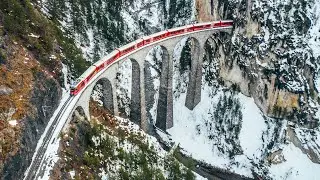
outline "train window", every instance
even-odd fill
[[[90,75],[89,74],[87,78],[86,78],[88,82],[90,80],[94,73],[93,71]]]
[[[142,46],[143,46],[143,42],[139,42],[141,43],[138,43],[137,47],[138,45],[138,48]]]

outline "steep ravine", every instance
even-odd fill
[[[311,129],[309,131],[317,130],[319,125],[319,117],[317,114],[319,110],[319,100],[317,86],[314,82],[317,81],[316,76],[319,66],[319,57],[317,54],[318,49],[312,43],[319,35],[313,33],[317,25],[317,18],[319,15],[314,10],[318,5],[319,1],[287,1],[279,2],[254,0],[218,1],[212,4],[209,2],[197,0],[198,15],[198,19],[205,21],[218,17],[224,19],[230,17],[234,20],[235,25],[231,42],[220,44],[215,44],[219,50],[220,73],[219,74],[227,85],[237,84],[243,94],[253,97],[257,105],[267,116],[279,119],[285,119],[292,122],[295,127]],[[302,148],[301,142],[293,141],[302,151],[308,154],[313,162],[319,162],[319,156],[314,154],[319,154],[319,148],[313,147]],[[296,138],[297,134],[289,133],[290,139]],[[205,7],[207,10],[209,5],[211,10],[202,11]]]
[[[187,68],[177,74],[179,78],[175,79],[176,86],[174,108],[182,118],[175,118],[174,127],[168,131],[184,153],[191,153],[194,159],[207,161],[212,166],[227,169],[233,172],[253,177],[259,176],[268,179],[276,179],[281,177],[296,178],[304,172],[303,165],[313,169],[317,169],[320,157],[319,138],[319,82],[318,23],[318,1],[294,0],[281,1],[255,0],[195,0],[143,1],[137,0],[124,2],[113,0],[102,1],[36,0],[29,1],[3,0],[0,4],[0,64],[2,74],[0,88],[1,111],[0,132],[1,138],[0,171],[1,179],[16,179],[20,178],[30,162],[37,141],[58,103],[61,96],[61,61],[68,65],[70,72],[69,76],[74,78],[79,76],[89,63],[84,61],[80,53],[89,61],[96,61],[115,48],[142,36],[195,21],[203,21],[226,19],[234,19],[234,27],[232,35],[217,32],[209,41],[203,68],[204,72],[203,95],[207,104],[202,103],[192,112],[184,108],[184,101],[189,69]],[[64,161],[74,163],[67,166],[60,161],[55,168],[54,177],[71,178],[77,169],[77,173],[84,171],[91,177],[102,177],[107,173],[97,162],[97,154],[91,152],[86,161],[86,170],[79,168],[79,164],[84,163],[74,157]],[[93,135],[89,132],[85,133],[82,126],[89,127],[89,122],[72,123],[81,141],[86,140],[79,136]],[[181,137],[189,138],[194,141],[192,145],[198,144],[202,152],[195,153],[186,140],[179,142]],[[185,59],[186,47],[184,41],[176,54],[176,64],[182,55]],[[176,161],[171,161],[174,168],[166,172],[178,171],[186,176],[188,171],[177,165]],[[121,150],[123,161],[116,162],[133,168],[127,158],[133,158]],[[292,161],[291,152],[296,153],[297,159],[303,157],[305,161],[299,166]],[[157,97],[152,93],[157,91],[157,84],[153,83],[148,95],[155,102]],[[148,116],[152,122],[155,106],[148,106]],[[92,139],[84,143],[91,143],[90,151],[99,151]],[[126,99],[128,90],[124,88],[120,98]],[[73,141],[71,150],[76,151],[77,142]],[[69,137],[65,137],[68,141],[62,141],[64,147],[68,146]],[[149,83],[156,82],[158,78],[156,74]],[[147,148],[138,141],[138,156],[139,148]],[[158,62],[147,61],[157,68]],[[116,172],[113,167],[105,166],[111,172]],[[64,156],[69,156],[70,152],[59,152]],[[145,143],[150,145],[152,157],[155,155],[151,144]],[[214,153],[207,157],[201,156],[206,153]],[[144,166],[148,171],[159,171]],[[136,175],[148,176],[138,171]],[[98,127],[93,122],[92,129]],[[142,156],[140,160],[144,162],[146,158]],[[277,169],[281,169],[285,174],[281,174]],[[125,171],[117,171],[126,176]],[[78,154],[85,155],[82,149]],[[245,140],[248,134],[253,136]],[[12,115],[12,108],[16,110]],[[26,100],[21,103],[21,98]]]

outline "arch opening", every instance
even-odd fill
[[[88,118],[83,108],[84,107],[78,106],[72,113],[71,119],[70,123],[78,123],[80,121],[84,121],[88,120]]]
[[[217,80],[219,76],[220,69],[219,66],[220,66],[219,57],[220,57],[218,47],[217,49],[217,44],[216,39],[211,36],[212,37],[209,37],[205,43],[204,47],[205,49],[205,54],[203,60],[202,68],[203,76],[202,81],[209,86],[217,86]]]
[[[196,105],[200,102],[201,98],[201,89],[202,67],[202,56],[203,56],[201,52],[204,52],[200,48],[200,42],[196,38],[192,37],[186,37],[176,44],[174,51],[173,64],[173,78],[174,96],[176,102],[179,98],[185,98],[185,105],[188,109],[193,110]],[[184,95],[183,97],[179,96]]]
[[[117,100],[119,111],[120,118],[121,117],[128,118],[135,123],[139,125],[141,124],[141,115],[140,108],[141,110],[140,89],[140,66],[138,62],[134,59],[127,59],[119,65],[119,68],[116,77],[116,90]]]
[[[154,125],[160,129],[165,130],[173,125],[172,120],[172,79],[171,75],[172,69],[170,71],[170,56],[168,51],[166,47],[162,46],[156,46],[150,51],[146,57],[145,62],[145,66],[144,70],[145,76],[145,94],[147,117],[149,121],[149,128]]]
[[[111,83],[109,79],[105,78],[101,78],[103,79],[99,79],[95,85],[91,94],[91,96],[92,100],[96,101],[98,106],[103,106],[110,114],[114,114],[114,110],[113,93],[113,88]],[[89,109],[92,110],[92,108]],[[90,104],[89,105],[90,107]]]

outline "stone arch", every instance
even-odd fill
[[[109,79],[105,78],[102,78],[98,80],[94,86],[93,90],[92,91],[91,96],[93,93],[97,93],[99,92],[103,94],[96,94],[94,98],[96,98],[97,95],[99,99],[96,99],[101,101],[104,108],[108,110],[111,114],[114,114],[114,110],[113,93],[113,88],[111,83]]]
[[[173,126],[172,115],[172,67],[171,56],[167,48],[160,45],[156,46],[150,50],[146,58],[144,71],[145,81],[145,95],[147,116],[149,120],[149,128],[154,125],[160,129],[165,130]]]

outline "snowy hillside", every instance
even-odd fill
[[[177,0],[171,1],[145,0],[123,1],[112,0],[100,1],[92,1],[82,2],[67,0],[38,0],[38,3],[42,10],[47,16],[60,22],[62,29],[72,37],[73,37],[87,59],[91,61],[96,61],[116,48],[127,43],[147,35],[169,28],[181,25],[188,24],[191,20],[195,20],[194,13],[195,15],[194,1]]]
[[[312,2],[302,1],[248,1],[249,12],[250,16],[240,16],[249,14],[241,12],[241,9],[233,9],[234,16],[237,24],[231,40],[231,49],[226,48],[218,55],[213,55],[213,61],[204,62],[203,69],[203,81],[201,101],[192,112],[184,106],[186,97],[186,87],[181,85],[188,81],[187,76],[176,68],[174,82],[174,127],[168,130],[171,137],[185,152],[195,158],[219,167],[250,177],[255,177],[277,179],[318,179],[320,170],[319,160],[320,134],[318,125],[319,115],[319,100],[314,94],[318,94],[318,76],[315,76],[315,86],[312,73],[318,74],[319,68],[319,14],[318,10],[319,1]],[[270,90],[277,87],[289,95],[277,95],[275,104],[271,104],[269,93],[278,93]],[[270,84],[264,79],[269,79],[273,73],[278,84]],[[279,106],[280,115],[276,115],[268,109]],[[262,103],[260,97],[267,86],[267,98]],[[298,97],[298,108],[292,108],[294,95]],[[219,74],[226,83],[227,81],[228,88],[220,83]],[[241,1],[229,1],[224,4],[235,5]],[[241,73],[234,71],[235,65],[240,67]],[[215,49],[219,44],[212,43],[211,48]],[[266,114],[277,117],[277,119],[269,118]],[[175,59],[180,59],[179,49]],[[234,76],[242,78],[239,82]],[[229,57],[223,58],[225,52]],[[228,67],[227,71],[224,66],[226,63]],[[279,102],[282,97],[282,104]],[[243,95],[239,90],[247,95]]]
[[[233,19],[235,26],[232,34],[216,33],[208,40],[203,67],[201,102],[192,111],[185,107],[186,94],[189,78],[190,66],[181,66],[188,56],[188,39],[181,40],[174,50],[173,94],[174,100],[174,127],[167,130],[172,141],[181,148],[183,153],[213,166],[253,178],[272,179],[318,179],[320,175],[320,132],[319,128],[320,110],[320,52],[320,11],[320,0],[292,0],[279,1],[265,0],[247,0],[205,1],[198,0],[194,1],[174,0],[160,2],[151,0],[141,1],[94,1],[82,4],[59,0],[55,7],[50,0],[42,1],[41,8],[48,16],[61,22],[61,28],[73,37],[89,61],[97,60],[117,47],[145,35],[176,26],[188,24],[200,18],[202,11],[200,2],[211,8],[210,16],[216,19]],[[146,84],[146,96],[150,97],[147,107],[147,117],[151,125],[156,124],[156,118],[161,71],[162,49],[156,46],[146,58],[147,72],[151,77]],[[117,80],[117,95],[119,108],[126,116],[130,116],[130,108],[132,68],[132,62],[128,61],[120,65]]]

